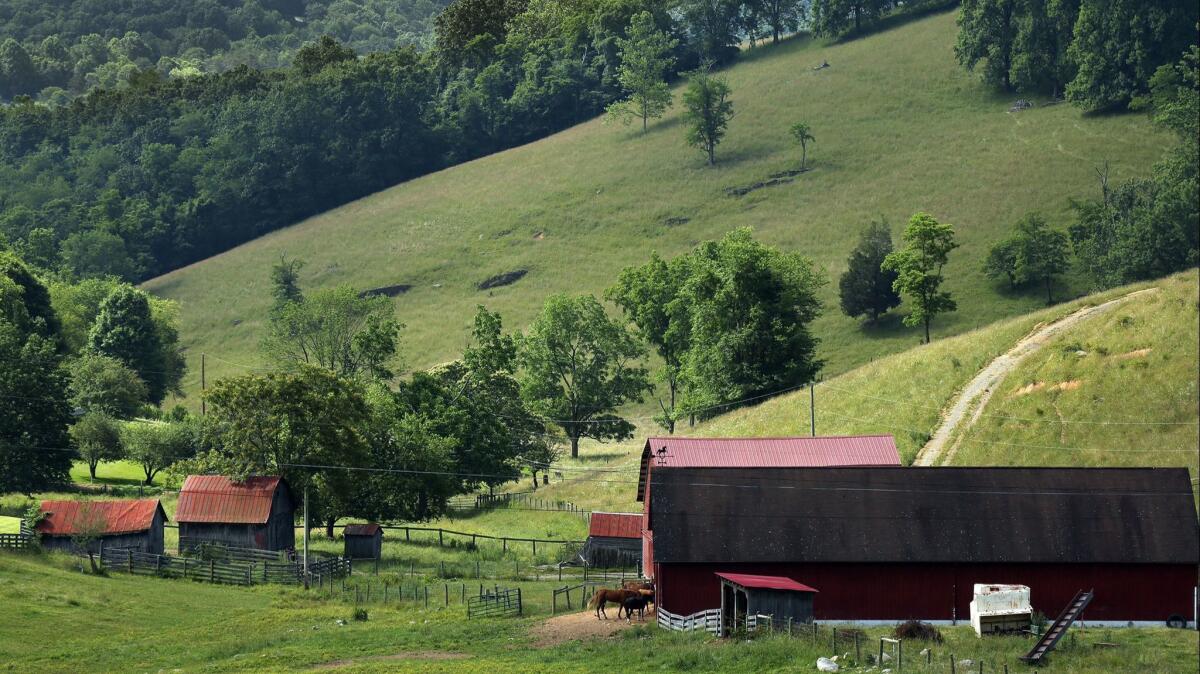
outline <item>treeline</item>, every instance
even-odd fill
[[[985,80],[1006,91],[1036,93],[1065,98],[1087,110],[1104,110],[1144,104],[1157,68],[1176,62],[1186,50],[1196,43],[1200,7],[1193,1],[1165,0],[963,0],[959,21],[960,30],[955,50],[959,62],[969,69],[978,69]]]
[[[153,69],[166,76],[181,77],[225,70],[240,65],[271,69],[289,64],[300,47],[327,34],[359,52],[385,51],[406,44],[426,44],[431,37],[434,16],[445,6],[446,0],[358,0],[349,3],[330,0],[146,0],[115,2],[108,0],[72,0],[61,2],[38,0],[8,0],[0,5],[0,101],[24,94],[50,104],[65,104],[71,96],[95,88],[113,88],[123,85],[138,71]]]

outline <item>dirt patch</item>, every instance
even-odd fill
[[[535,639],[535,646],[541,648],[548,647],[576,640],[612,637],[620,631],[636,625],[651,624],[655,622],[653,610],[646,612],[645,622],[639,622],[636,618],[630,623],[623,619],[597,619],[593,611],[588,610],[553,617],[533,627],[529,632]]]
[[[1065,381],[1058,384],[1053,387],[1055,390],[1064,391],[1075,390],[1079,388],[1082,384],[1081,380],[1068,380],[1070,381]]]
[[[1144,348],[1113,356],[1117,360],[1125,360],[1145,357],[1150,354],[1153,350],[1152,348]]]
[[[535,240],[544,240],[545,238],[545,233],[542,231],[538,231],[540,232],[535,233],[533,237],[531,237]]]
[[[398,284],[369,289],[360,292],[359,296],[364,298],[369,297],[381,296],[388,297],[395,297],[405,293],[411,289],[413,285],[407,284]]]
[[[478,290],[483,290],[510,285],[524,277],[528,272],[528,270],[522,269],[507,272],[490,277],[477,285]]]
[[[765,180],[756,182],[749,185],[738,187],[729,187],[724,190],[727,195],[737,197],[743,196],[759,189],[793,182],[795,177],[812,169],[807,168],[802,170],[798,169],[794,170],[790,170],[772,174]]]
[[[1031,383],[1019,388],[1012,393],[1009,397],[1017,397],[1029,394],[1042,389],[1046,386],[1044,382],[1037,382]]]
[[[429,651],[416,651],[389,655],[369,656],[347,659],[341,659],[319,664],[311,668],[315,670],[321,670],[336,669],[364,663],[374,662],[410,660],[426,660],[433,661],[456,660],[471,658],[469,654],[453,652]]]

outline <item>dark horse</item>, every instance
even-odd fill
[[[619,609],[619,613],[618,617],[626,599],[633,597],[639,596],[639,590],[623,589],[611,590],[603,588],[597,590],[593,597],[588,604],[588,608],[595,608],[598,620],[603,612],[603,619],[607,619],[607,615],[605,609],[605,605],[610,602],[618,605]]]
[[[654,602],[654,594],[652,590],[637,590],[638,594],[626,598],[622,603],[621,610],[625,611],[627,622],[631,622],[632,612],[636,609],[639,613],[639,621],[644,621],[644,611],[647,605]],[[618,616],[620,618],[620,609]]]

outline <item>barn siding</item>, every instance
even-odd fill
[[[382,532],[374,535],[344,535],[344,553],[346,557],[353,559],[377,559],[381,558]]]
[[[1184,564],[863,564],[848,563],[704,564],[662,564],[657,567],[656,590],[661,607],[676,614],[687,614],[720,606],[720,584],[716,571],[785,576],[819,589],[814,601],[814,617],[818,620],[903,620],[911,618],[931,620],[968,620],[974,584],[1003,583],[1023,584],[1030,587],[1034,609],[1055,617],[1080,589],[1095,589],[1095,597],[1085,613],[1086,619],[1110,621],[1164,621],[1174,613],[1192,619],[1193,592],[1197,581],[1196,566]]]

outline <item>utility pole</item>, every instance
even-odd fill
[[[201,406],[202,417],[206,414],[206,403],[203,395],[206,388],[206,354],[202,352],[201,357],[201,387],[202,389]]]
[[[812,437],[816,437],[815,428],[815,379],[810,385],[810,428]]]
[[[303,572],[305,587],[308,585],[308,575],[309,571],[308,558],[309,522],[308,497],[308,486],[306,485],[304,491],[303,514]]]

